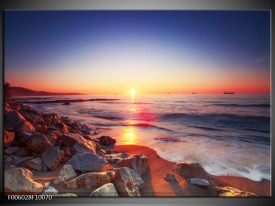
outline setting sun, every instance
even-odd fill
[[[130,93],[132,97],[132,99],[135,95],[135,89],[133,87],[130,91]]]

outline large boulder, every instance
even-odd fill
[[[42,134],[36,134],[32,136],[29,140],[27,144],[29,149],[30,149],[35,152],[40,153],[41,153],[47,148],[51,146],[51,142],[49,140],[46,135]]]
[[[258,195],[255,194],[250,192],[242,191],[238,189],[228,186],[224,187],[218,186],[214,187],[217,189],[219,196],[223,196],[236,197],[240,197],[238,196],[245,197],[254,197]]]
[[[108,183],[104,185],[93,191],[90,195],[91,196],[118,196],[118,194],[113,184],[112,183]]]
[[[42,192],[43,190],[43,185],[33,180],[33,175],[31,171],[27,169],[23,168],[14,168],[6,171],[4,177],[5,181],[4,182],[5,192],[9,193],[10,192],[14,193],[13,192],[21,194],[23,193],[26,194],[37,194]]]
[[[9,147],[5,149],[4,152],[6,155],[11,155],[15,153],[16,153],[16,151],[20,148],[18,147]]]
[[[6,131],[5,129],[4,134],[4,148],[6,148],[12,145],[12,144],[14,140],[14,135],[15,137],[14,132]]]
[[[64,151],[59,149],[61,148],[58,146],[51,146],[53,147],[48,147],[42,154],[42,159],[44,163],[49,169],[54,170],[59,164],[63,159],[64,157]]]
[[[12,160],[14,165],[20,165],[28,161],[29,160],[35,158],[33,156],[25,157],[12,156]]]
[[[203,168],[201,165],[202,164],[197,163],[179,162],[180,163],[176,163],[175,168],[174,166],[173,171],[181,175],[186,178],[191,178],[195,177],[200,178],[205,178],[207,179],[209,175]]]
[[[6,129],[13,128],[21,124],[26,121],[24,117],[17,111],[11,110],[12,109],[7,109],[6,111],[5,109],[4,120],[5,118],[4,124],[4,128]]]
[[[112,181],[113,181],[114,175],[115,177],[114,171],[109,171],[107,172],[92,172],[84,174],[81,175],[71,180],[66,183],[68,189],[69,188],[78,188],[79,186],[87,188],[91,188],[97,186],[101,186]]]
[[[148,167],[148,158],[146,156],[142,155],[138,154],[140,155],[133,155],[127,158],[119,160],[121,161],[117,164],[122,167],[128,167],[137,171],[139,175],[141,175],[145,173]]]
[[[117,170],[116,173],[114,180],[114,184],[120,196],[140,196],[139,185],[140,187],[143,183],[143,182],[138,173],[131,169],[126,167],[122,167]]]
[[[68,162],[68,164],[71,164],[75,170],[82,172],[82,173],[95,171],[99,171],[104,167],[107,162],[105,158],[92,153],[76,153]]]
[[[64,146],[72,147],[76,142],[77,144],[74,149],[82,151],[84,150],[96,154],[96,144],[94,142],[90,141],[89,141],[80,135],[76,133],[67,133],[69,134],[64,134],[61,138],[62,142],[66,145]]]
[[[39,171],[41,171],[42,167],[42,159],[40,157],[36,157],[36,158],[30,160],[25,163],[26,167],[27,167],[34,170]]]
[[[14,131],[17,133],[31,133],[35,132],[35,128],[34,127],[30,122],[26,121],[25,120],[22,124],[18,125],[15,127],[14,126]]]
[[[109,146],[115,144],[116,142],[117,141],[109,136],[102,136],[96,139],[100,140],[98,142],[98,143],[105,146]]]
[[[55,179],[53,183],[55,184],[59,184],[64,183],[70,180],[71,179],[76,177],[77,175],[72,166],[73,165],[67,164],[65,165],[64,165],[60,171],[58,176]]]

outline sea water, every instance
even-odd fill
[[[270,113],[271,107],[269,94],[183,94],[179,95],[169,94],[163,95],[138,95],[133,99],[129,96],[116,95],[100,96],[95,95],[47,97],[43,100],[68,99],[93,99],[98,98],[117,99],[109,101],[91,101],[71,103],[70,105],[63,105],[59,103],[39,104],[29,104],[36,110],[47,113],[53,112],[62,116],[69,116],[73,120],[82,122],[93,126],[101,131],[101,135],[109,135],[117,140],[117,144],[121,144],[125,145],[129,144],[144,145],[156,150],[161,157],[167,160],[177,162],[184,161],[201,163],[208,173],[215,175],[233,175],[246,177],[253,180],[258,181],[264,178],[271,180],[271,150]],[[28,101],[37,101],[37,97],[33,98],[28,97]]]

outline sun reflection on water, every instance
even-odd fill
[[[135,144],[137,143],[136,130],[133,128],[126,128],[122,130],[121,141],[122,139],[122,144],[126,144],[124,145],[129,144],[127,145],[131,144]]]

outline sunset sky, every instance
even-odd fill
[[[20,86],[35,90],[41,90],[55,92],[78,92],[90,94],[124,94],[134,87],[137,93],[188,93],[193,92],[210,93],[231,90],[238,92],[270,92],[270,15],[269,11],[5,11],[4,38],[4,66],[5,82],[9,82],[13,86]]]

